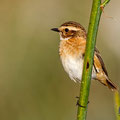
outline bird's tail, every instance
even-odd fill
[[[104,77],[98,74],[97,75],[97,80],[106,86],[113,91],[118,91],[118,89],[117,85],[116,85],[106,76],[104,76]]]
[[[106,80],[106,84],[110,90],[111,89],[113,91],[118,91],[118,89],[117,85],[114,84],[111,80],[107,79]]]

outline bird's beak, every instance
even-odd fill
[[[51,30],[56,32],[60,32],[58,28],[52,28]]]

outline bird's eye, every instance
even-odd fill
[[[70,30],[67,28],[65,28],[65,32],[68,32]]]

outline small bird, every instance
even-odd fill
[[[68,22],[66,22],[63,24],[58,28],[52,28],[51,30],[58,32],[60,36],[60,40],[59,53],[62,63],[63,66],[65,70],[68,74],[71,79],[76,82],[80,82],[82,78],[83,65],[85,53],[86,43],[86,39],[87,35],[86,31],[82,25],[76,22],[70,21]],[[113,91],[114,90],[118,90],[117,86],[109,79],[108,74],[103,61],[101,57],[100,53],[96,47],[95,46],[94,57],[93,66],[92,75],[92,79],[98,80],[100,82],[104,85],[106,86]]]

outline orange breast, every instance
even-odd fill
[[[83,55],[85,52],[86,40],[84,38],[78,37],[79,38],[74,38],[67,40],[61,40],[60,44],[59,53],[61,57],[66,57],[68,55],[75,57],[76,55],[76,57],[80,55]]]

